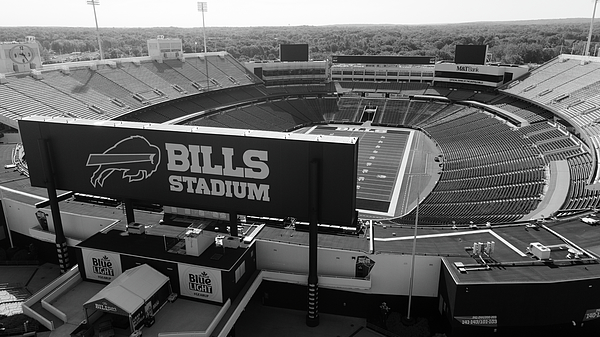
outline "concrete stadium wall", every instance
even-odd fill
[[[320,248],[318,252],[318,271],[319,275],[335,276],[352,278],[355,276],[356,256],[367,256],[376,263],[370,273],[371,288],[364,290],[358,289],[354,291],[377,294],[401,295],[408,296],[410,281],[411,255],[385,254],[369,254],[364,252],[329,249]],[[308,247],[285,243],[257,240],[257,269],[262,270],[278,271],[302,274],[308,274]],[[415,256],[413,295],[427,297],[437,297],[441,266],[441,258],[433,256]]]
[[[7,223],[10,230],[29,236],[31,235],[30,229],[39,225],[35,213],[38,209],[34,206],[6,198],[2,198],[2,205]],[[64,232],[67,237],[79,240],[83,240],[103,229],[116,221],[116,219],[110,219],[79,215],[65,212],[61,212],[61,216]],[[54,225],[50,209],[43,209],[44,212],[48,214],[48,225],[50,232],[54,232]]]
[[[1,140],[2,143],[12,144],[21,142],[21,138],[19,133],[5,133]]]

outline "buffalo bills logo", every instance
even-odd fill
[[[86,166],[94,166],[98,168],[93,172],[90,181],[94,187],[98,186],[102,187],[106,179],[115,171],[122,171],[122,179],[126,179],[130,182],[141,181],[151,176],[157,169],[160,162],[160,149],[156,146],[151,144],[142,136],[136,135],[123,139],[102,153],[98,154],[90,154],[87,161]]]

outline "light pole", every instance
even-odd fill
[[[99,46],[100,59],[103,60],[103,54],[100,37],[96,13],[95,6],[100,4],[99,1],[100,0],[87,0],[87,4],[93,6],[95,20],[96,28],[97,41]]]
[[[599,0],[595,0],[594,2],[594,6],[593,13],[591,19],[590,28],[588,36],[587,44],[586,45],[586,49],[584,54],[585,56],[589,56],[590,54],[589,50],[590,50],[591,41],[593,26],[596,9],[596,8],[598,1]]]
[[[410,276],[409,285],[408,302],[407,317],[407,322],[411,322],[411,312],[412,296],[414,284],[414,280],[415,258],[416,252],[417,234],[419,218],[419,208],[421,193],[422,178],[427,175],[427,171],[425,168],[425,172],[421,175],[417,176],[418,178],[418,184],[417,188],[418,192],[416,208],[414,228],[414,232],[412,249],[411,264]],[[413,156],[419,155],[423,157],[424,153],[422,147],[422,141],[419,137],[417,145],[417,150],[415,150]]]
[[[409,285],[408,304],[407,315],[407,321],[410,321],[411,317],[411,311],[412,297],[414,282],[414,270],[416,250],[417,234],[418,225],[419,217],[419,206],[421,193],[420,189],[421,185],[421,177],[419,177],[418,190],[415,219],[414,228],[414,232],[412,249],[411,264],[410,276]]]
[[[197,3],[198,7],[198,11],[202,13],[203,29],[203,33],[204,53],[205,63],[206,67],[207,85],[207,91],[209,90],[210,84],[208,70],[207,45],[206,47],[206,33],[205,28],[204,13],[207,12],[207,2],[199,2]]]

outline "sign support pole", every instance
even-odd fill
[[[306,324],[310,327],[315,327],[319,325],[318,300],[318,278],[317,269],[318,227],[319,203],[320,203],[318,190],[319,186],[319,163],[316,159],[310,162],[309,173],[309,258],[308,293],[308,310],[306,318]]]
[[[131,224],[135,222],[135,218],[133,204],[132,200],[128,198],[124,200],[124,204],[126,217],[127,224]]]
[[[66,240],[63,229],[61,217],[55,185],[54,178],[54,173],[52,167],[50,146],[49,141],[39,138],[38,143],[43,159],[42,161],[45,180],[54,227],[55,235],[55,244],[57,251],[59,265],[61,273],[66,273],[70,267],[69,257]]]
[[[229,215],[230,236],[236,237],[238,236],[237,221],[237,212],[230,212]]]

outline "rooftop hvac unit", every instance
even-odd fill
[[[184,237],[185,239],[185,249],[186,255],[199,256],[212,244],[214,243],[214,236],[209,235],[201,229],[191,229],[186,232]]]
[[[127,224],[127,232],[131,234],[144,234],[145,232],[145,226],[142,224],[134,222]]]
[[[240,246],[240,244],[241,238],[230,236],[228,236],[223,239],[223,246],[227,248],[239,248]]]
[[[473,254],[476,255],[480,255],[482,252],[482,248],[483,244],[480,242],[475,242],[473,245]]]
[[[486,244],[484,250],[487,255],[490,256],[494,253],[495,247],[495,242],[493,241],[489,242],[486,242]]]
[[[529,248],[528,248],[531,253],[539,259],[542,260],[546,260],[550,258],[550,254],[551,250],[547,247],[538,242],[532,242],[534,243],[530,243]]]
[[[31,75],[34,79],[39,80],[43,79],[43,77],[41,71],[37,70],[31,70]]]

